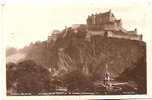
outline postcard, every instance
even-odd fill
[[[151,74],[152,70],[151,66],[152,52],[152,37],[151,33],[152,13],[151,15],[152,8],[151,1],[137,1],[133,0],[115,1],[110,0],[106,1],[102,0],[83,0],[71,1],[67,0],[59,1],[60,0],[52,1],[46,1],[48,0],[38,1],[31,0],[23,1],[13,1],[7,0],[1,3],[1,41],[2,47],[1,51],[2,59],[2,71],[2,94],[3,100],[32,100],[62,99],[69,100],[74,99],[78,100],[85,99],[109,99],[113,98],[118,99],[143,99],[152,97]]]

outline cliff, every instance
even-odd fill
[[[77,34],[72,33],[72,31],[67,33],[64,37],[62,35],[58,37],[56,41],[49,43],[46,41],[42,43],[33,44],[31,47],[27,47],[26,54],[26,59],[31,59],[35,61],[40,64],[41,64],[49,69],[53,75],[60,76],[64,75],[66,73],[70,72],[74,70],[78,70],[81,71],[87,75],[93,77],[94,80],[101,80],[103,79],[104,69],[106,64],[108,65],[108,69],[110,73],[112,73],[113,78],[114,77],[118,77],[126,68],[130,68],[131,69],[135,68],[140,59],[146,59],[146,46],[144,42],[142,41],[128,40],[124,39],[110,38],[98,35],[91,36],[89,41],[86,38],[86,33],[82,33],[78,32]],[[146,64],[145,63],[141,61],[141,63],[143,63],[145,68],[146,68]]]

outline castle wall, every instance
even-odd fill
[[[120,30],[120,27],[116,24],[118,23],[109,23],[111,24],[107,23],[108,24],[104,23],[106,24],[96,25],[88,25],[88,30],[116,30],[116,31]]]
[[[118,31],[120,29],[118,25],[116,24],[118,23],[112,23],[110,24],[104,24],[104,28],[102,29],[107,30],[117,30]]]
[[[88,31],[88,34],[91,35],[99,35],[104,36],[105,31]]]
[[[134,31],[127,31],[127,34],[138,34]]]
[[[142,40],[142,35],[132,34],[121,33],[117,34],[119,33],[108,32],[108,37],[117,38],[127,39],[134,40]]]

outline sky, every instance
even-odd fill
[[[147,19],[147,16],[150,15],[147,9],[149,9],[151,4],[151,2],[147,0],[143,1],[142,0],[138,0],[138,2],[134,0],[123,0],[123,2],[119,0],[118,0],[114,2],[111,0],[78,0],[74,1],[68,0],[27,0],[6,0],[1,2],[1,4],[5,4],[5,5],[2,9],[2,5],[1,7],[1,16],[3,20],[3,29],[2,29],[4,34],[6,47],[12,47],[21,48],[25,46],[26,46],[32,42],[38,41],[42,41],[46,40],[48,35],[51,35],[51,32],[56,29],[61,30],[65,28],[65,26],[70,26],[73,24],[85,24],[86,22],[87,16],[92,14],[93,13],[107,12],[110,8],[114,14],[116,18],[120,19],[121,18],[122,19],[123,27],[128,30],[134,30],[134,28],[137,28],[138,32],[138,34],[143,34],[144,39],[146,42],[146,37],[147,29],[145,28],[151,27],[146,23]]]

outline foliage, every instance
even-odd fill
[[[40,65],[37,65],[34,61],[30,60],[26,60],[24,61],[19,63],[15,66],[16,65],[12,66],[15,67],[15,70],[12,70],[10,65],[6,65],[10,67],[8,68],[7,73],[7,82],[8,90],[11,86],[10,83],[13,84],[15,83],[16,85],[15,84],[14,88],[17,93],[31,93],[33,95],[39,95],[37,94],[43,92],[45,93],[51,91],[49,90],[53,88],[52,86],[51,88],[50,79],[49,71],[47,69]],[[10,77],[11,76],[13,77]]]

